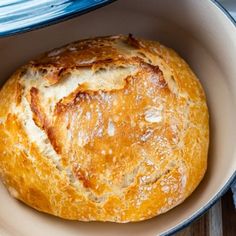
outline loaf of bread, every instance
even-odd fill
[[[0,90],[0,175],[3,183],[13,197],[40,211],[71,220],[124,222],[141,221],[163,213],[183,202],[194,190],[202,179],[206,169],[209,138],[208,112],[204,92],[197,78],[185,61],[172,50],[157,42],[137,39],[130,35],[126,36],[119,35],[82,40],[51,51],[31,61],[15,72]]]

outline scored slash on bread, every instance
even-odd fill
[[[198,80],[185,61],[172,50],[157,42],[137,39],[132,36],[114,36],[100,37],[78,41],[46,53],[25,65],[13,74],[0,91],[0,172],[2,180],[12,195],[35,209],[67,219],[86,221],[100,221],[127,222],[144,220],[165,212],[179,204],[190,195],[200,182],[206,170],[209,138],[208,112],[204,92]]]

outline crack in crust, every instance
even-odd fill
[[[44,112],[42,107],[41,107],[39,95],[39,91],[37,88],[33,87],[30,90],[30,107],[32,111],[33,115],[33,119],[36,125],[40,128],[45,131],[55,151],[59,154],[61,153],[61,149],[59,145],[57,143],[57,139],[53,129],[54,128],[50,126],[50,120],[47,119],[45,112]]]

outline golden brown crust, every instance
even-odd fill
[[[204,92],[198,80],[184,60],[179,57],[174,51],[156,42],[136,39],[130,36],[117,36],[103,37],[79,41],[51,51],[32,61],[17,71],[6,83],[0,92],[0,175],[11,195],[36,209],[64,218],[85,221],[103,221],[124,222],[144,220],[165,212],[179,204],[192,193],[201,180],[206,170],[209,137],[208,112]]]

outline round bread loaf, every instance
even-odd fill
[[[156,42],[136,39],[130,35],[104,37],[82,40],[51,51],[30,62],[15,72],[2,88],[0,94],[0,172],[2,180],[12,196],[40,211],[52,214],[63,218],[84,221],[100,221],[127,222],[144,220],[165,212],[179,204],[190,195],[202,179],[206,169],[209,137],[208,112],[204,92],[198,80],[185,61],[172,50]]]

